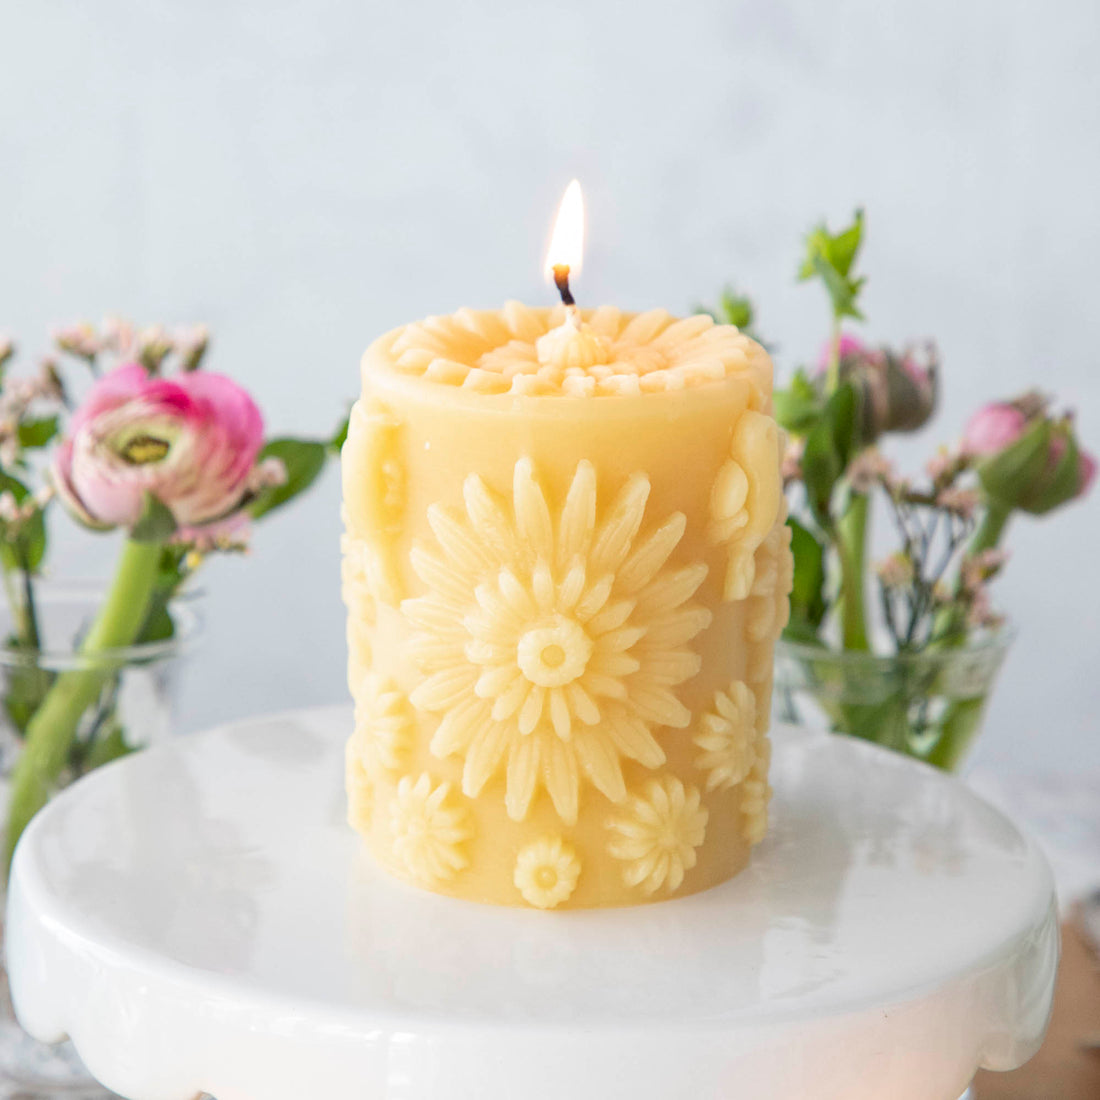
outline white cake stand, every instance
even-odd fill
[[[189,1100],[204,1091],[226,1100],[943,1100],[959,1096],[977,1067],[1012,1069],[1036,1051],[1048,1018],[1059,943],[1051,878],[1041,854],[1008,821],[950,778],[862,743],[782,728],[775,732],[773,827],[746,872],[726,885],[694,897],[628,910],[555,913],[488,908],[423,893],[385,878],[362,854],[343,820],[342,749],[351,714],[341,707],[243,722],[134,757],[83,780],[38,816],[17,852],[9,904],[8,945],[12,993],[22,1023],[39,1040],[71,1037],[95,1077],[130,1100]]]

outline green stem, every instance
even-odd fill
[[[839,354],[841,334],[840,318],[834,316],[831,336],[829,357],[826,380],[826,394],[831,394],[835,392],[839,384]]]
[[[984,694],[968,699],[953,700],[945,711],[941,724],[941,735],[926,758],[929,763],[948,771],[956,770],[977,733],[988,697]],[[990,499],[985,515],[967,550],[969,556],[997,547],[1013,510],[994,499]],[[944,639],[942,644],[949,648],[961,647],[965,643],[967,634],[956,604],[943,613],[946,618],[934,631]]]
[[[21,576],[23,592],[23,598],[25,641],[27,647],[36,650],[41,649],[41,644],[32,574],[24,562],[21,567]]]
[[[864,574],[868,519],[869,498],[866,494],[852,493],[847,507],[836,528],[838,554],[841,570],[840,614],[841,618],[843,645],[846,650],[866,651],[870,649],[867,632],[864,593]]]
[[[967,552],[971,556],[998,545],[1011,514],[1012,508],[991,497],[982,521],[972,540]]]
[[[990,498],[984,517],[966,551],[967,556],[973,556],[998,545],[1011,516],[1012,508]],[[938,639],[938,644],[951,648],[963,645],[966,640],[965,623],[957,603],[953,603],[939,611],[933,626],[933,638]]]
[[[977,733],[986,703],[986,695],[981,695],[974,698],[955,700],[948,707],[940,725],[940,736],[925,758],[927,762],[946,771],[956,771]]]
[[[28,724],[23,751],[13,771],[4,854],[7,868],[17,841],[35,813],[44,806],[64,769],[83,714],[95,702],[110,671],[91,662],[91,667],[78,667],[60,674]],[[161,544],[129,540],[124,544],[111,587],[78,652],[85,657],[132,644],[146,619],[157,576]]]

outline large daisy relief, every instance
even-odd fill
[[[706,574],[706,564],[671,565],[670,558],[684,534],[685,516],[676,512],[651,527],[645,523],[650,484],[645,474],[634,474],[612,498],[598,489],[595,468],[585,460],[578,465],[561,507],[553,508],[528,458],[515,465],[511,499],[494,494],[476,474],[466,479],[462,512],[432,505],[427,516],[439,548],[414,547],[410,563],[428,592],[401,605],[414,631],[411,647],[425,678],[410,697],[415,707],[443,715],[430,747],[436,756],[463,756],[463,793],[475,797],[493,776],[504,771],[507,814],[523,821],[541,784],[564,822],[576,822],[582,780],[589,782],[614,803],[626,797],[621,761],[626,758],[656,769],[666,757],[653,732],[658,727],[686,728],[691,717],[675,689],[699,671],[700,659],[688,644],[710,622],[710,612],[691,600]]]

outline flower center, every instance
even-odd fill
[[[148,434],[139,434],[129,439],[122,447],[120,452],[123,459],[131,465],[143,465],[155,463],[163,459],[170,449],[170,445],[167,441]]]
[[[537,870],[535,876],[536,884],[543,889],[549,889],[557,885],[557,873],[551,866],[543,866]]]
[[[593,650],[592,642],[577,621],[556,614],[549,620],[527,631],[520,637],[517,649],[517,664],[528,680],[541,687],[560,687],[573,681],[583,674]]]

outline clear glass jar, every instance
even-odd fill
[[[100,682],[94,699],[81,716],[76,735],[58,786],[65,787],[95,768],[168,736],[172,731],[176,684],[182,657],[194,646],[201,629],[196,597],[183,597],[168,605],[174,633],[162,640],[83,655],[76,649],[103,600],[103,586],[90,582],[43,582],[36,584],[35,603],[41,649],[32,651],[12,645],[15,634],[11,608],[5,603],[0,608],[0,819],[6,822],[10,775],[21,753],[25,724],[50,686],[60,675],[78,670]],[[21,1030],[12,1012],[5,969],[0,994],[0,1095],[41,1098],[60,1097],[82,1100],[112,1096],[93,1081],[69,1043],[47,1046],[32,1039]]]
[[[777,714],[782,720],[813,725],[868,740],[951,771],[957,770],[978,735],[991,690],[1014,635],[1010,628],[1002,627],[959,646],[892,655],[840,650],[782,639],[776,646],[775,691]]]

